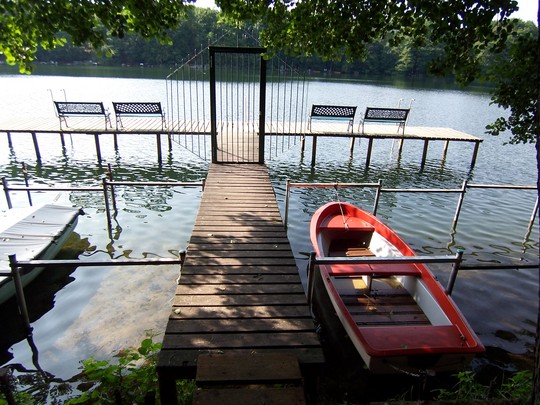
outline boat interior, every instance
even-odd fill
[[[330,272],[334,285],[354,320],[358,326],[417,325],[448,325],[450,322],[436,303],[434,298],[421,280],[421,273],[416,264],[375,264],[333,265]],[[326,226],[322,231],[325,249],[327,257],[398,257],[403,255],[392,244],[374,230],[373,226],[364,221],[355,218],[355,222],[349,225],[347,231],[343,231],[343,221],[335,226]]]

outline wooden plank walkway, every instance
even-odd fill
[[[3,117],[0,120],[0,132],[16,133],[21,132],[51,133],[112,134],[147,134],[166,133],[170,132],[176,134],[210,134],[210,121],[182,121],[168,122],[166,128],[162,129],[161,118],[133,117],[125,118],[124,127],[117,130],[113,123],[113,127],[105,128],[102,117],[67,117],[69,127],[61,129],[57,118],[51,117],[33,117],[29,118]],[[360,133],[356,124],[352,133],[347,131],[347,125],[332,123],[318,123],[313,125],[310,131],[307,127],[307,122],[302,122],[285,124],[278,122],[267,122],[266,129],[266,135],[278,135],[335,136],[340,137],[353,135],[359,137],[383,139],[410,139],[476,142],[482,142],[483,139],[451,128],[406,126],[404,134],[398,133],[393,125],[366,125],[364,133]],[[220,133],[242,134],[258,131],[258,123],[248,123],[237,122],[233,123],[218,123]]]
[[[388,125],[366,125],[364,133],[358,132],[358,126],[354,127],[353,132],[347,132],[347,126],[339,123],[316,123],[308,130],[306,121],[286,123],[274,122],[266,122],[266,136],[298,136],[304,138],[312,137],[312,154],[311,165],[315,166],[317,147],[317,137],[345,137],[351,139],[350,150],[353,154],[355,139],[366,138],[368,142],[366,157],[366,168],[370,165],[373,142],[377,139],[393,139],[399,141],[399,155],[405,140],[423,140],[422,167],[426,163],[429,141],[444,141],[443,158],[445,157],[450,142],[473,143],[474,147],[471,160],[471,168],[475,166],[480,143],[483,139],[451,128],[407,126],[403,134],[396,131],[396,126]],[[40,158],[37,138],[36,134],[46,133],[69,134],[85,134],[94,135],[98,160],[101,161],[99,135],[115,135],[125,134],[138,135],[153,134],[157,135],[158,158],[161,162],[161,135],[169,135],[169,148],[171,148],[171,135],[189,135],[210,136],[210,121],[167,121],[167,127],[162,128],[161,118],[126,118],[124,128],[105,128],[102,118],[68,117],[68,128],[60,129],[59,121],[53,117],[34,117],[27,119],[3,117],[0,121],[0,132],[8,133],[10,145],[12,134],[29,133],[33,134],[37,157]],[[217,138],[218,146],[216,160],[222,162],[259,162],[258,124],[254,122],[218,122]],[[301,142],[302,154],[306,142]]]
[[[195,378],[199,355],[238,355],[244,362],[251,355],[292,355],[297,359],[305,382],[312,384],[324,361],[322,352],[295,262],[282,221],[266,166],[253,164],[211,164],[201,203],[188,248],[157,366],[162,398],[173,404],[175,379]],[[230,367],[238,366],[231,361]]]

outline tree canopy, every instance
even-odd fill
[[[96,50],[106,45],[107,34],[122,38],[127,32],[135,32],[144,37],[156,37],[167,42],[167,29],[175,26],[185,18],[186,5],[195,0],[129,0],[125,1],[103,0],[62,0],[46,1],[24,0],[2,0],[0,4],[0,53],[4,54],[9,64],[18,64],[22,71],[29,72],[39,45],[47,50],[63,44],[66,40],[57,36],[59,32],[67,33],[75,45],[91,44]]]
[[[399,45],[407,38],[417,46],[428,43],[444,45],[445,54],[432,62],[432,71],[442,73],[453,71],[462,82],[471,82],[479,72],[478,60],[482,52],[489,48],[501,50],[511,29],[510,15],[517,10],[517,0],[400,0],[396,1],[378,0],[350,0],[334,1],[312,0],[216,0],[224,14],[237,21],[259,21],[263,45],[273,49],[282,49],[290,53],[308,55],[316,54],[328,58],[337,58],[344,52],[351,59],[365,58],[368,44],[386,38],[392,45]]]

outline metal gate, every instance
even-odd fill
[[[264,48],[249,48],[215,47],[210,46],[209,50],[210,56],[210,99],[212,162],[217,163],[264,163],[265,131],[266,75],[266,62],[261,55],[265,50]]]

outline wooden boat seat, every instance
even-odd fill
[[[421,274],[420,270],[413,264],[368,264],[358,264],[360,265],[348,266],[342,266],[336,265],[332,267],[329,273],[330,276],[360,276],[364,275],[374,277],[386,277],[403,275],[412,276],[420,276]]]
[[[361,332],[362,336],[366,343],[365,347],[371,356],[382,357],[406,355],[455,352],[462,352],[464,348],[468,347],[472,344],[476,345],[476,342],[467,342],[457,326],[453,325],[440,325],[438,326],[390,326],[370,327],[362,328]]]
[[[350,231],[359,231],[372,232],[375,230],[374,226],[363,220],[355,217],[346,217],[344,221],[344,217],[340,215],[336,215],[324,221],[320,226],[321,230],[329,229],[333,229],[337,230],[342,231],[346,229]]]

